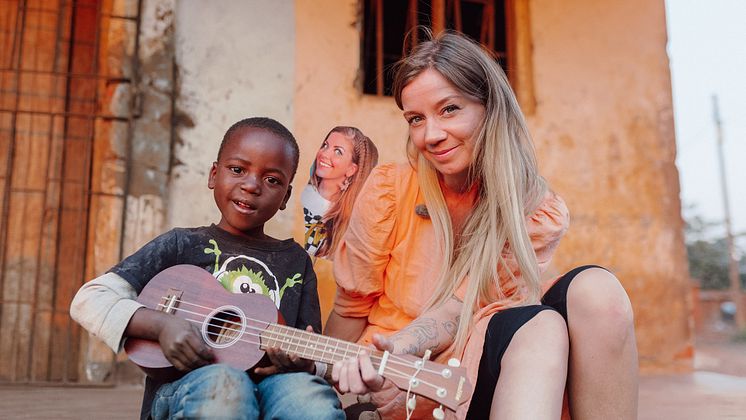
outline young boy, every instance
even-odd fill
[[[288,325],[298,328],[311,327],[318,332],[321,326],[316,280],[311,261],[303,248],[290,239],[281,241],[264,234],[264,224],[280,209],[284,209],[291,193],[291,182],[298,167],[299,151],[295,138],[283,125],[269,118],[249,118],[234,124],[226,133],[210,172],[208,185],[222,216],[217,225],[187,229],[176,228],[156,238],[102,276],[84,285],[76,295],[71,306],[71,316],[87,330],[104,341],[115,351],[121,350],[124,336],[158,340],[165,356],[178,369],[188,373],[176,381],[164,384],[147,377],[141,417],[159,419],[175,417],[198,418],[294,418],[344,419],[344,415],[335,392],[325,381],[311,374],[316,366],[310,361],[288,356],[277,349],[267,350],[275,366],[254,370],[258,374],[269,375],[255,382],[244,372],[224,365],[210,364],[213,355],[194,324],[172,315],[145,308],[134,300],[151,278],[164,269],[179,264],[191,264],[205,268],[228,290],[235,293],[263,293],[272,299]]]

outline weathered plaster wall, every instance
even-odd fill
[[[680,211],[678,173],[674,164],[675,148],[670,76],[666,46],[666,26],[663,1],[638,0],[621,2],[582,0],[565,1],[535,0],[531,4],[536,112],[529,120],[543,170],[553,186],[567,200],[572,216],[571,229],[560,247],[555,264],[560,271],[584,263],[602,263],[616,273],[630,294],[635,311],[641,365],[645,369],[690,369],[692,356],[689,281]]]
[[[534,92],[537,106],[528,121],[535,140],[542,170],[555,190],[566,198],[572,214],[572,226],[557,254],[553,270],[559,272],[584,263],[601,263],[619,275],[631,297],[635,311],[640,358],[643,369],[690,369],[692,355],[688,277],[680,212],[678,175],[674,164],[675,152],[670,76],[666,51],[666,33],[663,1],[636,0],[624,2],[584,0],[559,1],[535,0],[529,2],[533,52]],[[358,1],[323,0],[314,2],[296,1],[295,133],[302,141],[301,168],[308,168],[321,139],[331,126],[339,124],[357,125],[375,141],[381,152],[381,162],[403,161],[406,127],[392,99],[362,95],[355,84],[359,63]],[[295,236],[301,236],[301,211],[296,208]],[[304,179],[298,179],[295,188],[303,187]]]
[[[175,0],[142,0],[138,46],[138,99],[133,111],[136,115],[132,127],[132,136],[129,146],[130,159],[128,170],[127,197],[122,257],[128,256],[159,234],[163,232],[165,223],[168,180],[170,168],[172,133],[172,112],[174,96],[174,14]]]
[[[290,1],[233,0],[207,3],[200,0],[183,0],[176,3],[175,16],[176,43],[175,47],[178,87],[176,104],[175,137],[167,222],[168,226],[197,226],[219,221],[219,214],[207,185],[209,169],[216,156],[221,139],[228,127],[240,119],[252,116],[265,116],[274,118],[293,130],[293,95],[295,36],[294,3]],[[292,213],[288,210],[279,213],[267,226],[268,233],[288,238],[291,234]]]

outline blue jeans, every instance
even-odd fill
[[[256,385],[245,372],[220,364],[203,367],[193,371],[176,381],[162,386],[155,395],[151,415],[156,420],[171,418],[251,419],[281,420],[304,419],[335,419],[344,420],[345,416],[336,393],[322,378],[306,373],[286,373],[269,376]]]

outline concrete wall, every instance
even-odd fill
[[[564,1],[536,0],[531,3],[531,22],[533,37],[536,114],[529,119],[543,170],[556,190],[566,198],[572,214],[572,226],[560,249],[556,263],[561,270],[580,264],[595,263],[605,265],[619,276],[631,297],[635,311],[641,365],[647,369],[688,369],[691,364],[691,298],[680,208],[678,174],[675,164],[675,146],[669,62],[666,52],[666,26],[663,1],[634,0],[625,2],[584,0]]]
[[[294,3],[290,1],[235,0],[214,2],[205,2],[201,0],[181,0],[175,4],[175,50],[177,89],[175,131],[167,222],[168,226],[197,226],[219,221],[219,214],[207,185],[209,169],[216,156],[223,135],[229,126],[241,119],[252,116],[268,116],[276,119],[293,130],[293,95],[295,36]],[[286,210],[273,219],[268,226],[268,231],[282,237],[290,237],[289,229],[282,227],[291,225],[291,214]]]

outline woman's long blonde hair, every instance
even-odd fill
[[[410,160],[417,171],[419,183],[438,242],[444,253],[444,263],[438,277],[437,287],[426,308],[438,307],[452,297],[461,280],[469,279],[455,340],[457,350],[462,352],[472,325],[472,317],[481,302],[489,302],[495,298],[488,290],[496,288],[501,299],[506,297],[504,289],[518,287],[510,299],[513,305],[537,301],[540,295],[540,278],[535,254],[527,232],[525,217],[539,206],[547,189],[545,182],[538,172],[533,147],[526,124],[508,80],[493,55],[463,35],[445,31],[419,44],[397,64],[393,88],[397,105],[402,109],[402,90],[416,77],[427,69],[435,69],[463,93],[479,100],[485,109],[485,118],[478,130],[469,180],[478,184],[478,196],[475,207],[465,223],[462,234],[455,237],[449,213],[438,180],[438,174],[430,162],[408,140],[408,152]],[[509,251],[516,258],[522,281],[518,283],[507,263],[505,251]],[[508,278],[500,278],[499,272],[506,273]]]
[[[324,143],[332,133],[340,133],[353,144],[352,153],[352,162],[357,165],[357,171],[345,181],[346,186],[333,201],[322,220],[325,237],[315,255],[319,257],[330,257],[334,252],[347,228],[354,203],[366,179],[377,164],[378,158],[378,152],[374,143],[357,128],[346,126],[336,126],[324,137]],[[322,180],[316,175],[315,160],[311,169],[311,175],[309,183],[318,189]]]

